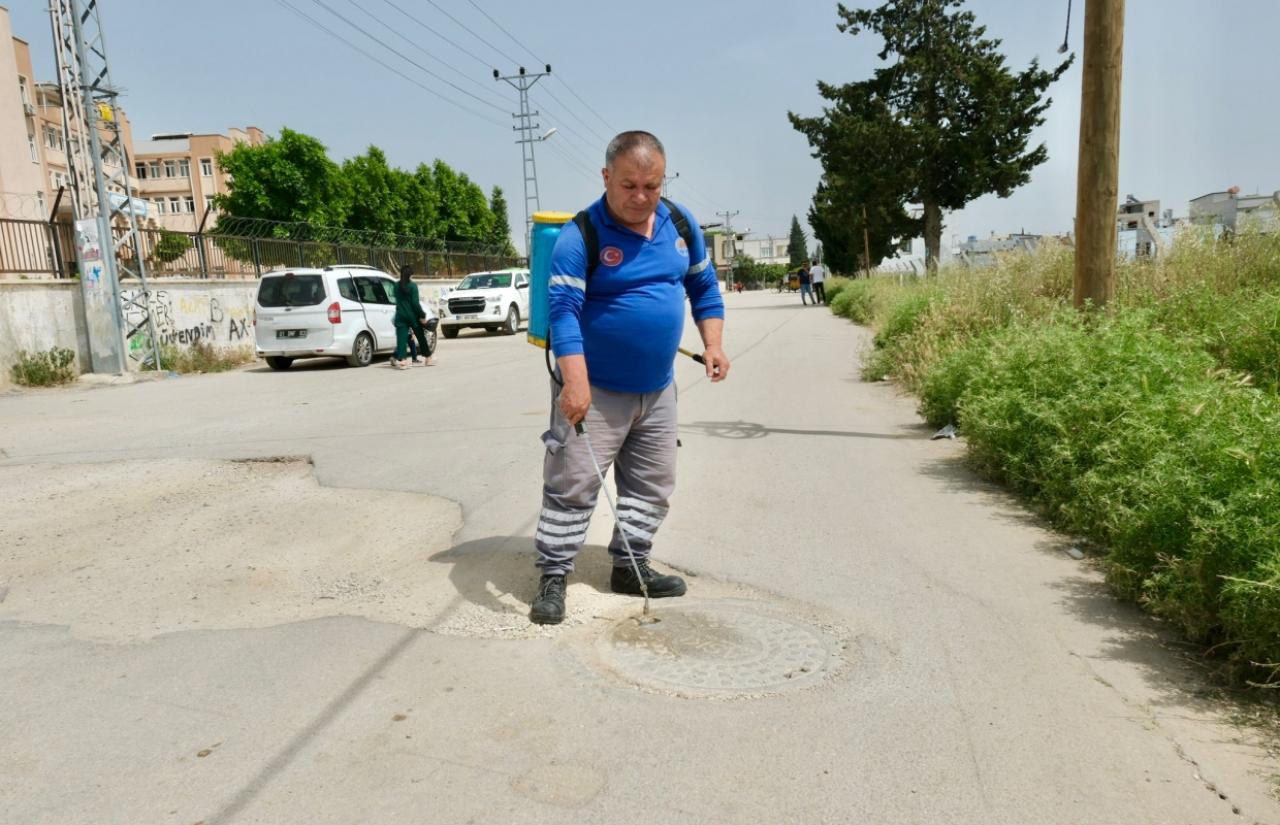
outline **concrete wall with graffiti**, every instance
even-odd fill
[[[257,282],[211,281],[169,281],[157,279],[149,282],[152,291],[150,303],[159,339],[163,343],[184,347],[203,341],[220,350],[253,347],[253,308]],[[0,282],[0,386],[11,382],[10,367],[18,361],[20,351],[39,352],[59,347],[74,350],[79,370],[87,372],[90,363],[81,292],[79,282],[23,281]],[[136,296],[137,290],[123,289],[121,300],[126,330],[136,325],[140,315],[128,306],[127,299]],[[135,350],[143,341],[136,336],[130,343]]]
[[[183,347],[203,342],[219,350],[252,349],[254,345],[253,310],[258,282],[166,279],[150,279],[150,306],[160,343]],[[80,372],[91,369],[80,284],[75,281],[18,281],[0,281],[0,387],[11,383],[10,369],[21,351],[40,352],[59,347],[75,351]],[[122,289],[121,308],[126,330],[134,328],[141,319],[141,313],[130,305],[138,290]],[[437,301],[441,292],[457,285],[457,280],[419,282],[423,301]],[[144,344],[140,333],[129,340],[131,352]]]
[[[220,350],[253,347],[253,309],[257,283],[213,282],[151,282],[150,310],[160,343],[183,347],[203,343]],[[122,293],[122,306],[126,330],[132,329],[144,320],[141,311],[131,303],[138,297],[138,291],[124,289]],[[143,343],[144,328],[130,340],[131,350],[136,349]]]

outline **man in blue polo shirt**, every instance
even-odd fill
[[[574,425],[584,421],[602,469],[614,464],[619,518],[609,548],[613,564],[611,590],[640,596],[642,579],[651,597],[683,596],[687,585],[679,576],[659,574],[648,565],[653,538],[666,515],[674,485],[677,433],[674,364],[683,329],[686,296],[703,342],[706,374],[713,383],[724,380],[731,365],[722,348],[724,304],[697,222],[682,206],[675,216],[661,198],[666,156],[660,140],[645,131],[619,133],[608,145],[603,173],[605,195],[585,210],[598,252],[588,261],[589,241],[575,223],[566,224],[558,239],[550,263],[549,300],[550,343],[564,387],[553,385],[552,427],[542,436],[545,444],[543,503],[535,538],[541,577],[530,615],[534,623],[558,624],[565,616],[565,580],[584,541],[600,487],[586,441],[574,435]],[[639,579],[629,564],[620,531],[624,531],[639,568]],[[682,222],[693,229],[687,242],[677,227]]]

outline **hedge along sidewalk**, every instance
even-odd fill
[[[934,423],[959,422],[975,466],[1038,503],[1055,524],[1106,546],[1105,564],[1112,587],[1224,654],[1230,676],[1255,683],[1280,683],[1280,400],[1270,389],[1276,365],[1268,357],[1280,339],[1277,287],[1280,239],[1246,239],[1219,255],[1203,244],[1165,266],[1123,266],[1125,301],[1089,326],[1069,306],[1071,256],[1059,250],[1021,258],[990,273],[972,272],[902,288],[886,282],[853,281],[832,302],[833,311],[852,317],[862,313],[878,322],[877,347],[865,370],[870,378],[892,373],[921,397],[920,411]],[[1255,365],[1252,376],[1238,370]]]
[[[1071,312],[1048,323],[1018,323],[960,349],[926,376],[925,399],[939,386],[962,387],[955,406],[976,468],[1031,498],[1058,526],[1104,545],[1108,580],[1119,594],[1138,601],[1197,641],[1220,645],[1238,678],[1275,681],[1280,649],[1280,399],[1219,370],[1209,355],[1152,327],[1150,313],[1137,312],[1101,319],[1091,328]]]

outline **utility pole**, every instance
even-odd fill
[[[871,277],[868,222],[866,207],[863,203],[861,207],[864,232],[864,254],[865,276],[868,280]]]
[[[728,211],[714,213],[719,217],[723,217],[726,233],[726,243],[725,250],[729,265],[729,287],[732,288],[734,281],[734,260],[736,256],[736,238],[731,223],[732,218],[740,214],[740,209],[732,212]]]
[[[110,79],[105,41],[96,0],[53,0],[49,6],[58,76],[75,227],[76,253],[92,368],[95,373],[121,374],[129,368],[131,358],[140,366],[160,369],[159,342],[150,308],[143,246],[137,230],[130,163],[123,141],[115,88]],[[123,301],[119,281],[126,276],[136,277],[139,287],[133,297]]]
[[[520,111],[511,116],[519,122],[512,129],[522,135],[516,142],[522,146],[526,225],[526,255],[530,254],[530,242],[533,213],[540,210],[540,204],[534,150],[534,143],[544,139],[535,134],[542,127],[531,120],[540,113],[529,109],[528,91],[541,78],[551,74],[551,65],[547,64],[543,73],[527,73],[525,67],[520,66],[517,75],[502,76],[497,69],[492,70],[494,79],[507,82],[520,93]]]
[[[1077,176],[1076,255],[1074,278],[1074,305],[1081,309],[1089,302],[1096,308],[1104,306],[1114,295],[1114,265],[1116,254],[1116,224],[1121,88],[1123,53],[1124,0],[1087,0],[1085,14],[1079,152]]]
[[[679,178],[680,174],[678,171],[670,175],[664,175],[663,182],[663,193],[662,195],[664,198],[669,196],[669,182]]]

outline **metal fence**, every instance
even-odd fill
[[[418,277],[452,278],[470,272],[514,266],[522,260],[497,248],[391,234],[261,221],[228,221],[210,232],[187,232],[152,228],[139,230],[141,250],[151,277],[230,278],[256,278],[273,269],[351,264],[371,265],[393,273],[402,265],[412,265]],[[0,218],[0,274],[17,274],[69,278],[75,275],[74,231],[71,223]]]

